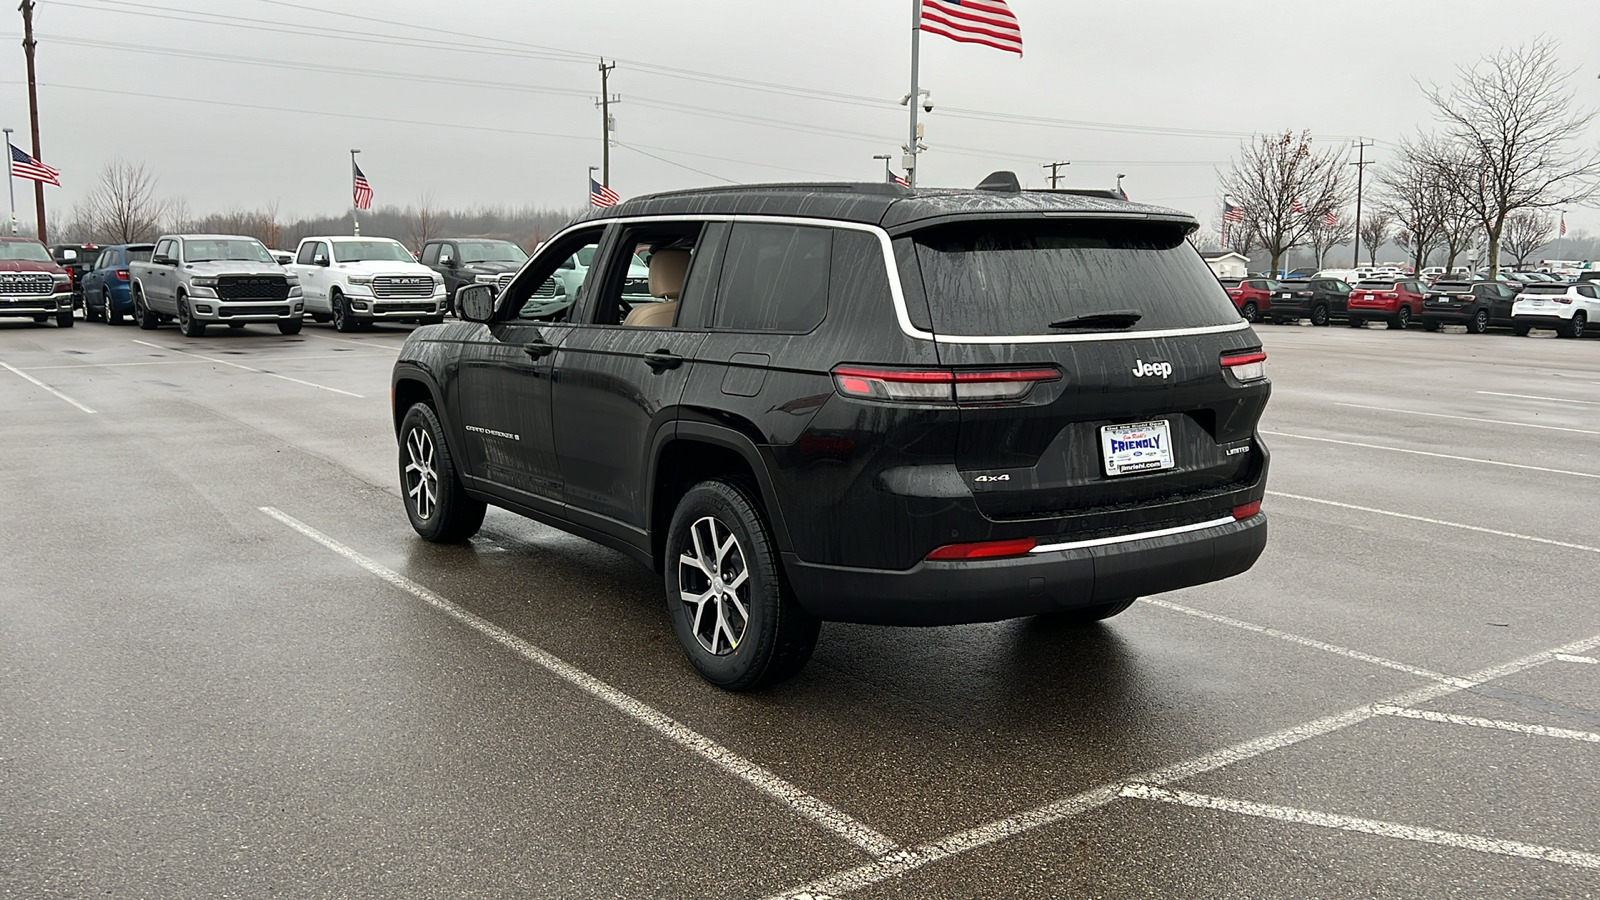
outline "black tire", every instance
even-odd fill
[[[188,298],[180,295],[177,300],[178,324],[181,332],[185,337],[194,338],[202,337],[206,330],[206,324],[195,319],[190,312]]]
[[[336,290],[330,293],[330,304],[332,311],[331,317],[336,331],[342,333],[351,333],[357,331],[360,326],[349,310],[348,302],[341,293]]]
[[[321,324],[325,324],[331,321],[331,314],[313,313],[310,316],[314,322]]]
[[[74,326],[75,322],[75,318],[72,310],[67,310],[56,313],[55,319],[58,327],[63,328],[69,328]]]
[[[811,658],[821,625],[801,607],[783,577],[778,553],[764,517],[751,495],[734,483],[712,479],[692,487],[678,503],[667,536],[664,567],[667,602],[674,629],[689,661],[708,682],[730,691],[746,691],[780,682],[798,673]],[[721,589],[721,595],[694,605],[683,594],[708,597]],[[703,551],[709,541],[724,548],[713,558]],[[725,535],[732,543],[721,544]]]
[[[1116,616],[1129,608],[1137,598],[1114,601],[1043,614],[1039,618],[1053,625],[1079,626],[1088,625]]]
[[[1586,331],[1586,315],[1582,310],[1575,311],[1571,319],[1566,322],[1557,324],[1557,335],[1563,338],[1581,338]]]
[[[134,318],[141,330],[154,330],[158,328],[160,323],[160,317],[147,306],[141,292],[137,289],[133,291],[134,313]]]
[[[242,329],[245,327],[246,323],[238,322],[228,322],[228,327],[233,330]]]
[[[1260,320],[1258,305],[1255,302],[1251,301],[1245,303],[1241,310],[1241,316],[1245,321],[1254,323]]]
[[[280,320],[277,325],[278,329],[282,335],[295,335],[300,333],[303,327],[303,319],[297,318],[293,320]]]
[[[37,315],[33,316],[33,321],[38,324],[45,324],[49,322],[52,317],[48,314],[43,315]]]
[[[1430,319],[1424,319],[1423,324],[1424,330],[1428,332],[1440,332],[1441,324],[1438,320]]]
[[[1364,320],[1353,316],[1352,316],[1347,319],[1347,326],[1354,328],[1360,328],[1364,327]]]
[[[1484,334],[1488,330],[1490,319],[1489,312],[1485,309],[1479,309],[1471,320],[1467,323],[1467,332],[1473,334]]]
[[[467,495],[460,479],[444,436],[444,430],[433,410],[424,403],[416,403],[408,409],[401,423],[398,463],[403,500],[412,527],[425,540],[435,543],[461,543],[470,539],[481,527],[486,511],[486,504]]]
[[[1532,326],[1527,324],[1514,322],[1512,328],[1514,334],[1518,336],[1525,337],[1530,333]]]
[[[104,303],[106,314],[105,320],[109,325],[118,326],[124,324],[124,314],[116,309],[109,293],[106,293]]]
[[[1319,304],[1312,307],[1310,320],[1312,325],[1318,327],[1326,327],[1330,325],[1331,321],[1328,308],[1325,304]]]
[[[1409,326],[1411,318],[1411,312],[1408,306],[1402,305],[1387,326],[1392,330],[1404,330]]]
[[[84,307],[84,316],[86,321],[93,322],[102,321],[106,315],[105,307],[96,308],[89,303],[85,294]]]

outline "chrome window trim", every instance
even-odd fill
[[[1069,550],[1084,549],[1189,533],[1234,523],[1238,520],[1231,516],[1203,522],[1145,532],[1079,541],[1037,546],[1029,554],[1037,554]]]
[[[684,213],[589,219],[574,223],[551,236],[524,264],[517,272],[518,277],[542,255],[543,249],[578,229],[615,224],[678,222],[712,222],[782,224],[834,228],[863,232],[877,236],[882,249],[896,318],[902,332],[908,337],[944,344],[1012,344],[1092,342],[1166,338],[1224,333],[1250,329],[1250,324],[1242,319],[1238,322],[1219,325],[1125,333],[984,336],[940,335],[919,329],[911,322],[890,235],[883,227],[874,224],[813,217]],[[1105,217],[1086,213],[1084,217]]]

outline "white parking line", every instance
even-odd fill
[[[1560,661],[1583,664],[1600,664],[1600,660],[1594,657],[1565,654],[1557,654],[1556,659]]]
[[[1600,479],[1600,473],[1567,470],[1470,457],[1358,442],[1264,430],[1262,434],[1271,436],[1334,444],[1466,462],[1520,469],[1567,476]]]
[[[83,404],[62,392],[44,383],[9,364],[0,361],[0,366],[77,408],[81,411],[88,414],[97,414],[95,410]]]
[[[1379,709],[1382,715],[1512,732],[1537,736],[1553,737],[1600,744],[1600,734],[1560,728],[1436,712],[1411,708],[1386,707]]]
[[[1466,688],[1451,684],[1438,683],[1399,694],[1381,701],[1303,723],[1273,733],[1091,789],[1037,808],[892,853],[863,865],[826,876],[769,898],[773,900],[821,900],[879,883],[944,859],[1103,807],[1117,800],[1126,786],[1137,784],[1163,786],[1316,738],[1374,719],[1387,707],[1409,708],[1460,692]],[[1584,653],[1600,645],[1600,634],[1546,651],[1542,651],[1468,675],[1458,680],[1475,686],[1506,677],[1569,655]]]
[[[1545,430],[1594,435],[1600,435],[1600,431],[1499,420],[1480,417],[1433,413],[1402,409],[1346,403],[1336,403],[1335,405],[1345,407],[1427,417],[1469,421]]]
[[[1266,495],[1359,511],[1430,524],[1455,528],[1588,552],[1600,553],[1600,547],[1596,547],[1500,530],[1363,506],[1275,491],[1267,491]]]
[[[359,399],[364,399],[363,395],[258,369],[231,361],[209,357],[200,354],[155,344],[140,340],[134,340],[135,343],[161,350],[193,357],[213,363],[224,365],[259,374]]]
[[[504,629],[468,611],[422,585],[367,558],[351,548],[272,507],[260,507],[261,511],[400,589],[539,666],[782,803],[806,819],[875,857],[894,851],[897,845],[888,837],[804,791],[765,768],[738,755],[645,704]]]
[[[128,362],[115,362],[29,366],[28,371],[132,367],[171,365],[197,365],[201,362],[213,362],[208,358],[201,357],[193,359]],[[268,357],[249,357],[255,362],[292,362],[302,360],[317,360],[351,358],[360,358],[364,356],[379,356],[386,357],[390,354],[376,354],[341,353],[300,356]]]
[[[1455,677],[1365,653],[1337,645],[1185,606],[1157,598],[1141,598],[1140,604],[1158,607],[1235,628],[1276,638],[1360,661],[1377,665],[1429,680],[1466,687],[1471,685]]]
[[[1530,395],[1479,390],[1476,394],[1513,398],[1586,405],[1600,405],[1600,401],[1591,401]]]
[[[1252,802],[1136,784],[1123,789],[1122,796],[1220,811],[1261,818],[1470,850],[1479,852],[1538,860],[1589,869],[1600,869],[1600,854],[1538,845],[1344,815]]]

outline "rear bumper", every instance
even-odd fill
[[[1513,323],[1527,325],[1534,327],[1551,328],[1570,322],[1572,317],[1570,313],[1566,316],[1552,315],[1513,314]]]
[[[802,606],[823,620],[909,626],[985,622],[1051,612],[1169,591],[1231,577],[1249,569],[1264,551],[1268,529],[1265,515],[1259,514],[1245,520],[1213,523],[1176,533],[1133,536],[1083,546],[1070,544],[1017,558],[970,562],[921,562],[905,572],[808,564],[790,552],[783,555],[786,573]]]
[[[51,294],[0,296],[0,317],[27,317],[50,314],[73,309],[73,295],[66,293]]]

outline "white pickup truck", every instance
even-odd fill
[[[383,320],[435,324],[441,322],[447,306],[443,277],[417,262],[404,246],[393,239],[344,236],[315,236],[301,240],[293,263],[285,268],[297,277],[305,298],[307,312],[316,322],[332,321],[339,332],[352,332]]]

